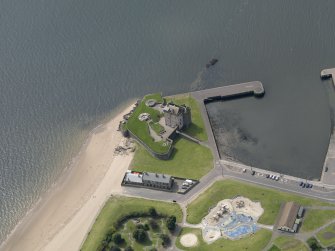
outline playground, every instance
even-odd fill
[[[219,202],[215,207],[210,209],[208,214],[202,221],[202,231],[203,239],[208,243],[213,242],[219,238],[225,238],[233,240],[242,238],[248,235],[255,233],[259,228],[257,225],[257,221],[264,211],[259,202],[254,202],[247,198],[238,196],[233,199],[226,199]]]

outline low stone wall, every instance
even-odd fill
[[[169,140],[168,138],[169,143],[171,144],[169,150],[165,153],[158,153],[154,151],[149,147],[140,139],[128,129],[128,131],[129,135],[139,143],[146,148],[146,150],[154,157],[163,160],[168,160],[170,157],[173,151],[172,140]]]

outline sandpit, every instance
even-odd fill
[[[185,247],[193,247],[197,245],[198,243],[198,239],[196,235],[191,233],[186,234],[182,235],[180,239],[180,243]]]

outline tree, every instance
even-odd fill
[[[162,245],[165,247],[169,245],[170,243],[170,237],[166,234],[161,234],[160,237],[162,241]]]
[[[154,207],[150,207],[149,210],[149,215],[152,217],[157,217],[157,212],[155,208]]]
[[[118,245],[122,243],[124,240],[121,236],[121,234],[117,233],[116,232],[113,236],[113,239],[114,243]]]
[[[156,220],[152,219],[150,219],[149,222],[150,227],[154,230],[158,230],[159,228],[159,226]]]
[[[144,224],[144,230],[147,231],[150,229],[148,224],[146,224],[148,223]]]
[[[172,231],[173,230],[175,229],[176,225],[176,217],[174,216],[169,216],[167,219],[166,224],[167,228]]]
[[[125,251],[134,251],[134,249],[130,246],[129,246],[125,248]]]
[[[141,229],[136,229],[133,233],[133,237],[136,241],[140,242],[144,242],[146,240],[147,236],[145,230]]]
[[[121,251],[121,249],[119,247],[115,246],[111,246],[110,251]]]

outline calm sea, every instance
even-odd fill
[[[85,140],[90,130],[107,117],[121,104],[132,98],[151,92],[162,92],[167,95],[186,91],[254,80],[262,81],[267,92],[264,98],[258,100],[251,98],[210,105],[209,110],[217,120],[216,131],[227,136],[221,143],[221,152],[235,157],[246,163],[303,176],[318,177],[327,148],[331,124],[329,92],[333,91],[329,81],[321,82],[318,75],[322,68],[335,66],[334,31],[335,20],[332,12],[335,8],[335,1],[236,1],[174,1],[48,0],[32,0],[28,1],[2,0],[0,4],[0,174],[0,243],[10,231],[71,162]],[[203,67],[211,57],[219,58],[219,64],[207,71]]]

